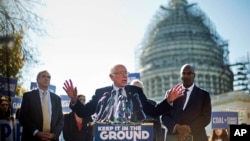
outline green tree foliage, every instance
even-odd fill
[[[1,64],[0,71],[3,76],[6,76],[16,78],[20,78],[19,70],[23,68],[24,64],[24,57],[23,53],[21,49],[23,34],[22,32],[15,34],[15,38],[13,38],[12,45],[10,46],[9,47],[7,43],[2,44],[2,45],[0,48],[0,52],[1,52],[0,56],[1,60]]]

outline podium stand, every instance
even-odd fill
[[[109,123],[95,123],[93,131],[94,131],[94,137],[93,141],[153,141],[154,137],[154,126],[153,122],[147,122],[145,123],[113,123],[115,124]]]

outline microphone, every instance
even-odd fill
[[[136,99],[139,105],[139,111],[142,113],[143,119],[146,119],[146,115],[143,110],[143,107],[141,101],[139,97],[139,94],[137,93],[135,93],[134,96]]]
[[[129,122],[131,122],[133,111],[133,103],[131,99],[127,99],[126,104],[126,117],[127,117]]]
[[[116,122],[122,122],[127,121],[126,112],[126,97],[122,95],[120,95],[118,99],[118,103],[116,107],[115,113],[114,114],[114,118]]]
[[[100,118],[102,115],[104,111],[104,104],[108,103],[107,102],[109,96],[110,98],[110,93],[109,92],[105,92],[101,98],[98,102],[96,109],[95,115],[96,113],[95,121],[101,120],[100,119]]]
[[[98,102],[99,103],[103,103],[104,100],[109,96],[110,96],[110,93],[109,92],[105,92],[101,98]]]
[[[109,121],[113,112],[113,109],[115,108],[113,108],[115,100],[114,98],[115,98],[116,91],[114,90],[112,90],[111,95],[107,102],[107,104],[105,108],[104,113],[102,115],[101,121],[104,122],[105,121]]]

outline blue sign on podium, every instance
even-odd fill
[[[154,135],[154,127],[153,123],[149,122],[151,123],[132,124],[126,124],[118,123],[120,124],[102,123],[95,123],[94,128],[94,141],[153,141]]]

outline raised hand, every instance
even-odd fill
[[[71,99],[74,104],[77,100],[77,87],[74,87],[72,82],[70,78],[68,81],[67,79],[64,83],[63,89],[64,89],[67,94]]]
[[[178,84],[166,92],[166,98],[169,103],[170,103],[177,99],[178,98],[183,96],[184,94],[183,95],[182,90],[183,92],[181,84]]]

